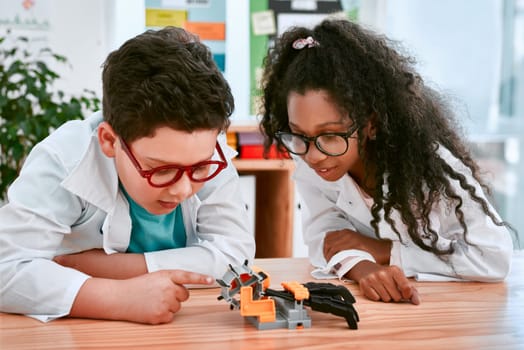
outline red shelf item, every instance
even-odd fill
[[[240,145],[239,150],[239,157],[242,159],[264,159],[263,152],[264,154],[264,149],[263,145]],[[288,152],[284,153],[278,151],[276,145],[271,145],[268,155],[266,159],[290,159]]]

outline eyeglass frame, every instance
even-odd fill
[[[229,165],[217,140],[215,147],[222,161],[212,160],[203,161],[192,165],[186,166],[166,165],[146,170],[142,169],[140,164],[132,152],[128,144],[123,139],[119,137],[120,142],[123,150],[127,155],[142,178],[147,179],[149,185],[156,188],[168,187],[178,181],[186,171],[191,181],[200,183],[209,181],[215,177]],[[174,169],[178,170],[173,179],[164,184],[158,185],[152,182],[151,178],[155,173],[167,169]],[[203,179],[194,179],[192,173],[192,169],[201,166],[206,166],[209,165],[217,165],[218,167],[215,173],[212,175]]]
[[[349,149],[349,144],[348,139],[352,137],[353,133],[359,129],[358,125],[354,125],[354,126],[344,133],[336,133],[334,132],[322,133],[315,136],[309,137],[305,135],[291,132],[283,131],[277,131],[274,136],[277,138],[287,151],[291,153],[299,156],[304,155],[309,151],[310,143],[313,142],[318,150],[322,153],[329,156],[335,156],[333,157],[344,155]],[[346,147],[344,151],[340,153],[334,154],[328,152],[324,150],[319,146],[317,142],[318,138],[324,136],[339,136],[343,138],[346,143]],[[291,135],[299,138],[303,140],[305,145],[306,145],[304,153],[298,153],[290,150],[287,146],[281,139],[282,135]]]

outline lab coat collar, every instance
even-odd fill
[[[371,220],[371,215],[353,179],[347,174],[335,181],[330,182],[323,179],[319,176],[301,159],[296,156],[296,170],[294,176],[296,180],[308,183],[315,182],[315,185],[323,192],[335,192],[337,195],[336,205],[347,213],[351,213],[352,216],[360,218],[366,218],[367,223],[362,223],[369,225],[369,220]]]
[[[99,145],[96,130],[92,135],[88,148],[83,157],[78,164],[64,180],[61,185],[71,192],[107,212],[111,211],[116,201],[118,190],[118,177],[113,159],[106,156],[102,151]]]
[[[370,224],[372,217],[370,209],[367,206],[354,180],[347,174],[338,180],[331,182],[326,181],[319,177],[303,160],[298,157],[294,157],[296,164],[296,170],[294,174],[295,180],[307,183],[315,182],[317,187],[323,192],[329,191],[337,194],[336,206],[338,207],[350,216],[352,221],[358,220],[360,229],[372,231]],[[383,209],[379,214],[382,219],[378,224],[380,235],[383,237],[393,237],[391,225],[383,219],[384,213]],[[390,218],[395,221],[395,225],[399,231],[405,230],[405,226],[400,217],[400,213],[394,208],[390,214]],[[387,193],[388,189],[387,183],[384,183],[382,192]],[[357,223],[353,222],[354,226]]]
[[[129,243],[131,228],[131,220],[129,214],[129,207],[127,201],[118,187],[119,182],[114,160],[106,156],[102,151],[99,144],[96,128],[91,133],[89,145],[86,151],[76,167],[71,172],[62,182],[62,186],[75,195],[99,208],[107,213],[106,219],[105,219],[101,229],[103,236],[103,246],[106,253],[122,252],[126,250]]]

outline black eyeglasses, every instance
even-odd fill
[[[143,178],[147,179],[148,183],[153,187],[166,187],[171,185],[180,179],[185,171],[193,182],[204,182],[210,180],[227,167],[228,163],[218,142],[216,144],[216,149],[221,159],[221,161],[210,160],[197,163],[197,164],[186,166],[167,165],[147,170],[143,170],[127,144],[124,140],[120,138],[122,148],[128,156],[139,173]]]
[[[355,124],[354,126],[344,133],[325,133],[310,137],[303,135],[290,132],[276,132],[275,136],[290,153],[297,155],[304,155],[308,152],[310,143],[313,142],[319,151],[329,156],[339,156],[345,154],[349,147],[348,138],[355,138],[353,135],[358,128]]]

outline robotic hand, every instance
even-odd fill
[[[311,320],[303,306],[307,306],[316,311],[328,313],[345,318],[350,329],[357,329],[359,318],[358,314],[353,305],[356,301],[350,291],[343,286],[330,283],[320,283],[310,282],[303,284],[296,282],[289,282],[281,283],[285,290],[276,290],[268,288],[270,283],[269,276],[261,270],[255,271],[248,266],[248,262],[246,260],[242,266],[234,267],[230,265],[222,279],[217,279],[217,283],[221,286],[221,294],[217,300],[226,300],[230,305],[230,309],[240,309],[241,314],[256,325],[258,329],[271,329],[285,327],[290,328],[311,327]],[[240,293],[240,300],[235,298],[236,293]]]
[[[357,312],[353,305],[356,301],[350,291],[343,286],[330,283],[323,283],[309,282],[302,285],[309,291],[309,298],[303,300],[304,305],[310,307],[312,310],[331,314],[345,318],[349,328],[354,329],[358,328],[357,322],[360,320]],[[295,300],[291,291],[278,291],[271,289],[266,289],[264,294],[267,296],[274,296],[289,300]]]

